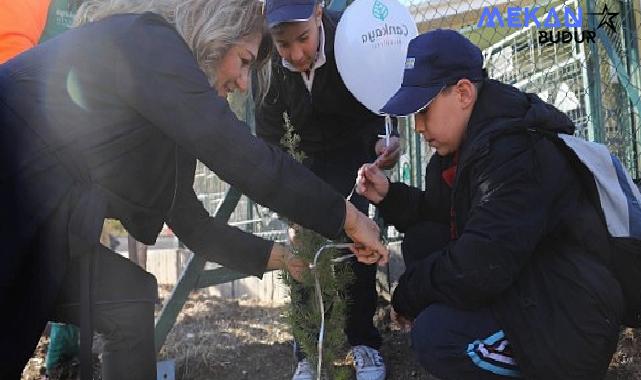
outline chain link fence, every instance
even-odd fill
[[[243,196],[242,196],[230,218],[228,224],[269,240],[284,242],[287,238],[287,225],[279,220],[277,214]],[[223,201],[226,193],[230,186],[199,161],[196,166],[194,184],[194,188],[198,197],[210,215],[214,215],[216,210]],[[228,99],[232,109],[241,120],[246,120],[250,128],[254,129],[254,106],[248,99],[247,95],[239,94],[232,94]]]
[[[482,49],[490,77],[512,85],[524,91],[535,93],[544,100],[567,114],[577,126],[576,135],[594,141],[605,143],[625,164],[635,179],[640,179],[639,134],[641,107],[641,74],[639,68],[639,51],[641,44],[638,33],[641,26],[641,1],[589,0],[554,1],[456,0],[403,0],[416,22],[420,33],[439,28],[459,30]],[[413,170],[400,167],[396,174],[398,178],[419,186],[424,167],[430,153],[412,134],[410,121],[405,123],[408,158],[404,158]],[[514,27],[508,25],[508,15],[518,7],[522,13],[538,5],[536,15],[540,25],[532,21],[525,25]],[[546,32],[561,38],[565,29],[571,34],[572,42],[543,43],[539,41],[539,33]],[[564,18],[567,8],[582,17],[581,28],[565,28]],[[501,17],[503,26],[493,17],[495,27],[489,27],[487,22],[479,23],[484,13],[495,9]],[[560,18],[561,26],[549,28],[544,25],[552,9]],[[584,37],[583,31],[595,33],[592,41]]]
[[[482,49],[490,77],[512,85],[522,90],[534,93],[567,114],[576,124],[577,136],[604,143],[621,159],[635,179],[641,179],[640,135],[641,119],[641,75],[639,60],[641,20],[641,0],[620,1],[616,0],[570,0],[566,1],[540,0],[507,1],[503,0],[399,0],[406,6],[413,17],[420,33],[439,28],[459,30]],[[399,124],[405,139],[405,153],[392,173],[394,178],[421,187],[425,166],[431,154],[420,137],[413,132],[411,118],[403,118]],[[229,221],[243,229],[279,240],[285,239],[284,226],[276,221],[274,214],[243,197]],[[199,162],[196,173],[195,190],[211,214],[221,202],[229,186]],[[562,19],[567,8],[582,16],[581,28],[545,27],[545,21],[552,9]],[[518,27],[511,27],[506,23],[508,12],[518,7],[522,11],[538,6],[536,14],[539,25],[534,22]],[[229,100],[239,116],[253,124],[253,108],[246,106],[245,97],[235,95]],[[560,36],[567,29],[573,37],[571,42],[539,43],[539,32],[552,32],[552,37]],[[484,11],[495,9],[505,24],[492,26],[478,25]],[[575,30],[580,37],[583,31],[595,32],[594,41],[589,41],[585,38],[579,43],[575,37]]]

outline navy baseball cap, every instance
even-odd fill
[[[456,83],[461,79],[466,78],[472,81],[478,81],[484,79],[483,58],[480,49],[459,33],[452,30],[439,29],[419,35],[409,42],[403,79],[401,87],[388,101],[379,112],[392,115],[408,115],[416,112],[424,107],[445,87]]]
[[[306,21],[312,17],[313,11],[316,4],[316,0],[265,0],[265,14],[269,28],[271,28],[283,22],[293,22]]]

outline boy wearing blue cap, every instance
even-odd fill
[[[355,175],[362,164],[375,161],[382,168],[391,168],[398,159],[400,145],[397,137],[392,137],[388,147],[376,136],[385,130],[384,120],[370,111],[357,101],[344,85],[336,66],[334,51],[334,39],[336,27],[342,13],[323,9],[316,0],[265,0],[265,16],[278,53],[273,60],[270,90],[263,102],[257,107],[256,135],[278,146],[285,131],[283,113],[287,112],[295,131],[300,137],[299,147],[307,157],[303,164],[345,196],[353,189]],[[346,314],[346,333],[355,358],[357,380],[382,380],[385,376],[385,367],[378,350],[381,344],[381,336],[372,323],[377,301],[375,282],[376,267],[353,263],[352,268],[356,278],[345,294],[350,299]],[[316,377],[301,352],[297,350],[299,364],[293,379],[311,379]],[[363,197],[354,194],[350,201],[361,211],[367,212],[369,204]]]
[[[424,191],[398,183],[390,183],[381,171],[373,165],[364,165],[359,171],[357,191],[376,204],[386,221],[406,228],[426,221],[441,226],[446,225],[449,236],[440,236],[441,247],[425,244],[421,253],[410,262],[393,295],[394,318],[401,324],[411,329],[412,347],[427,370],[441,379],[495,379],[507,377],[541,379],[599,379],[605,376],[611,358],[616,349],[624,305],[619,284],[608,265],[611,259],[607,230],[567,156],[548,136],[571,135],[575,128],[567,116],[537,97],[485,77],[481,51],[458,32],[437,30],[419,36],[410,42],[402,86],[383,108],[383,112],[398,115],[415,114],[415,129],[437,153],[435,160],[450,160],[450,167],[440,169],[440,178]],[[444,201],[450,213],[442,213]]]

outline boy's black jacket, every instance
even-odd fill
[[[528,129],[573,134],[574,126],[567,116],[534,96],[495,81],[486,81],[473,112],[461,150],[457,173],[450,200],[458,233],[458,238],[407,270],[401,278],[393,298],[394,309],[404,315],[414,317],[431,304],[440,303],[463,309],[490,306],[512,345],[519,367],[528,379],[599,379],[605,376],[611,356],[616,349],[623,304],[620,286],[609,270],[610,254],[607,232],[567,158],[550,140]],[[431,199],[431,193],[442,195],[444,191],[422,191],[393,183],[385,199],[379,206],[386,221],[408,225],[440,215],[443,223],[450,223],[442,210],[442,198],[438,201]]]

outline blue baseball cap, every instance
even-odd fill
[[[316,4],[316,0],[265,0],[265,14],[268,26],[271,28],[283,22],[295,22],[306,21],[311,18]]]
[[[465,78],[474,81],[482,80],[485,76],[483,68],[483,57],[480,49],[459,33],[453,30],[439,29],[419,35],[409,42],[403,79],[400,89],[392,96],[379,112],[392,115],[408,115],[416,112],[424,107],[445,87],[456,83],[461,79]]]

